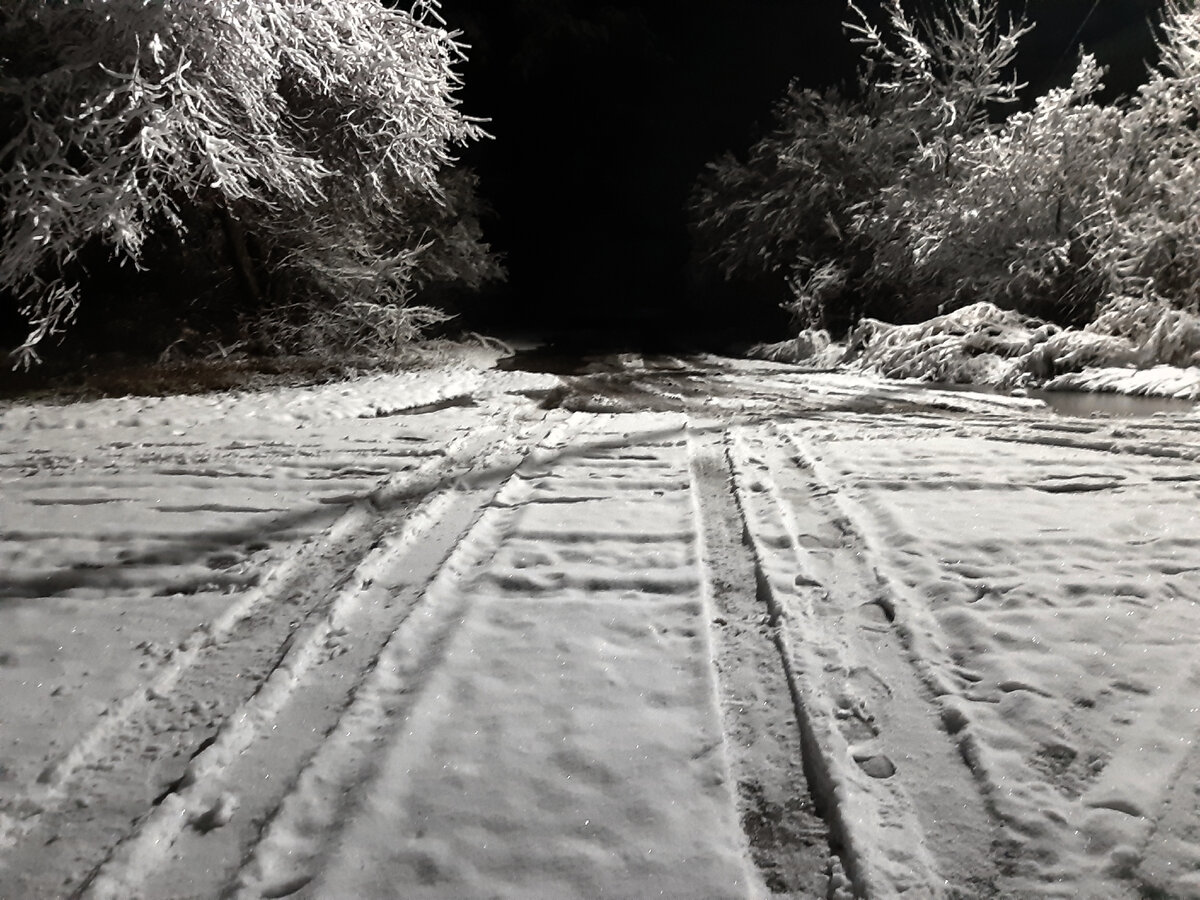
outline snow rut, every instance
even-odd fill
[[[378,537],[351,572],[343,560],[343,586],[292,631],[268,677],[194,757],[182,777],[91,879],[83,895],[93,897],[213,895],[237,872],[238,862],[297,776],[349,714],[342,713],[368,671],[376,667],[381,649],[421,611],[430,579],[445,577],[447,555],[496,491],[494,487],[449,483],[466,469],[510,471],[547,426],[539,420],[523,427],[485,428],[468,434],[445,454],[450,463],[427,467],[411,477],[386,483],[370,495],[370,505],[383,514],[368,532]],[[410,515],[389,515],[389,510],[404,509],[413,494],[427,497]]]
[[[995,862],[988,856],[995,834],[982,801],[952,742],[940,728],[934,709],[893,633],[895,602],[864,562],[862,538],[824,495],[828,493],[796,456],[796,450],[773,427],[733,431],[729,448],[737,494],[756,559],[760,594],[770,612],[777,646],[787,674],[803,738],[806,770],[815,796],[833,831],[834,845],[857,896],[1000,897]],[[937,782],[929,781],[928,772],[938,772]]]
[[[756,586],[756,561],[732,487],[724,434],[692,432],[689,438],[697,513],[703,524],[702,552],[707,594],[710,598],[714,662],[718,671],[724,728],[738,795],[739,816],[749,845],[749,852],[770,895],[781,898],[836,897],[836,881],[845,881],[840,860],[833,856],[829,830],[814,799],[788,683],[775,640],[776,630]]]
[[[507,423],[483,423],[416,468],[401,472],[356,503],[320,535],[294,547],[258,587],[240,596],[221,613],[164,655],[137,691],[114,703],[18,797],[6,800],[6,808],[20,814],[3,817],[5,851],[0,859],[0,896],[61,896],[80,892],[98,863],[133,822],[141,822],[140,835],[154,835],[163,851],[186,825],[204,831],[232,812],[230,795],[209,796],[200,786],[204,774],[218,770],[270,727],[304,672],[318,664],[325,653],[334,658],[351,643],[341,622],[365,585],[380,574],[383,553],[372,549],[404,541],[427,525],[428,513],[410,520],[415,498],[449,479],[486,446],[497,444],[511,429]],[[349,689],[354,682],[333,677],[325,700]],[[46,854],[45,845],[62,847],[59,853]],[[306,694],[311,706],[322,705]]]
[[[1185,423],[1076,420],[1021,423],[999,432],[987,421],[960,420],[918,430],[881,421],[782,428],[829,497],[830,508],[857,534],[866,560],[895,604],[895,623],[976,780],[1002,836],[999,862],[1007,895],[1061,897],[1193,896],[1197,852],[1195,786],[1200,710],[1196,707],[1198,613],[1196,583],[1194,428]],[[1060,490],[1062,485],[1087,485],[1095,490]]]
[[[503,488],[439,573],[421,609],[390,641],[369,681],[284,803],[238,878],[238,896],[392,896],[399,884],[410,898],[651,896],[744,897],[752,892],[728,782],[708,641],[684,435],[636,434],[636,423],[603,419],[588,433],[532,455]]]

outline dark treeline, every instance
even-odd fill
[[[506,255],[510,278],[502,296],[484,297],[492,321],[586,334],[589,339],[656,340],[679,331],[681,322],[697,322],[696,298],[686,279],[689,249],[683,211],[694,176],[715,153],[750,138],[790,77],[819,81],[851,63],[849,50],[840,58],[812,52],[837,38],[839,11],[832,6],[770,0],[750,4],[713,0],[686,3],[490,2],[483,0],[448,0],[443,12],[451,24],[462,28],[471,47],[465,68],[467,112],[489,117],[494,140],[472,150],[469,159],[478,169],[495,212],[490,237]]]
[[[843,30],[845,3],[790,0],[595,3],[590,0],[445,0],[443,13],[469,44],[464,95],[468,113],[488,117],[494,140],[473,148],[467,159],[482,174],[482,192],[494,208],[488,236],[507,257],[510,280],[500,293],[479,298],[480,323],[578,334],[629,343],[677,340],[721,342],[778,333],[784,320],[777,307],[785,298],[777,284],[727,284],[701,275],[691,259],[684,207],[692,184],[706,163],[727,149],[744,148],[770,124],[770,110],[792,79],[814,88],[845,82],[853,75],[857,57]],[[1030,98],[1069,78],[1084,44],[1110,69],[1109,95],[1131,91],[1143,77],[1154,46],[1149,22],[1161,0],[1031,0],[1026,11],[1037,27],[1025,39],[1019,65]],[[879,2],[861,4],[869,13]]]

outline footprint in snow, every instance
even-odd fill
[[[864,772],[874,779],[886,779],[892,777],[897,771],[895,765],[885,754],[863,754],[855,753],[853,757],[855,761]]]

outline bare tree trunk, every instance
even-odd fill
[[[246,240],[246,234],[239,220],[234,217],[226,207],[221,206],[222,221],[235,265],[247,294],[257,306],[262,305],[263,295]]]

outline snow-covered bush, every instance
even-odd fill
[[[942,383],[974,383],[1008,388],[1042,382],[1090,368],[1132,368],[1146,362],[1146,349],[1128,337],[1083,329],[1069,329],[986,302],[979,302],[917,324],[897,325],[866,318],[850,333],[846,357],[854,367],[886,376]]]
[[[1167,0],[1159,38],[1159,67],[1128,105],[1121,121],[1121,140],[1115,147],[1102,181],[1106,202],[1088,224],[1097,264],[1106,274],[1108,300],[1127,310],[1131,304],[1160,305],[1200,313],[1200,132],[1200,10],[1193,4]]]
[[[904,285],[905,307],[918,317],[982,301],[1067,321],[1087,322],[1104,292],[1104,274],[1094,262],[1089,224],[1105,203],[1105,179],[1111,158],[1122,138],[1121,111],[1097,105],[1092,99],[1101,86],[1101,71],[1091,57],[1084,57],[1069,86],[1047,92],[1031,110],[1013,114],[999,128],[983,130],[954,144],[946,177],[935,180],[907,179],[883,189],[881,202],[856,222],[857,230],[875,236],[882,249],[868,278]]]
[[[867,308],[896,304],[901,285],[891,251],[908,226],[902,210],[911,197],[924,196],[954,174],[957,147],[986,128],[994,109],[1015,102],[1019,86],[1009,72],[1021,36],[1029,30],[1022,21],[1002,21],[996,0],[953,0],[944,18],[914,21],[896,0],[886,0],[882,26],[850,3],[854,18],[846,26],[864,56],[857,83],[850,92],[802,90],[794,84],[775,111],[776,128],[753,147],[744,161],[730,154],[709,165],[696,184],[690,204],[694,239],[703,256],[727,277],[776,272],[788,282],[794,298],[790,308],[803,325],[814,324],[839,303]]]
[[[1140,365],[1165,364],[1179,366],[1200,366],[1200,316],[1190,311],[1175,308],[1160,300],[1122,298],[1110,302],[1096,320],[1087,326],[1087,332],[1125,339],[1137,348],[1137,360]]]
[[[775,111],[777,127],[752,148],[744,161],[729,153],[709,165],[696,185],[690,203],[694,241],[703,255],[726,279],[763,274],[777,275],[792,285],[801,317],[815,323],[826,306],[844,294],[852,252],[848,246],[849,210],[877,196],[881,189],[897,177],[897,167],[916,149],[913,134],[904,128],[883,129],[876,124],[887,120],[874,93],[851,101],[835,91],[822,93],[793,85]]]
[[[276,226],[275,293],[285,300],[267,305],[243,326],[245,338],[272,350],[299,354],[348,353],[392,354],[419,337],[424,329],[447,318],[438,306],[408,304],[409,296],[428,297],[436,287],[457,283],[473,289],[504,274],[481,236],[475,176],[468,170],[448,169],[439,174],[440,193],[408,197],[400,210],[390,210],[364,203],[358,195],[340,200],[337,194],[315,206],[305,219]]]
[[[227,223],[236,264],[250,291],[266,302],[300,302],[317,296],[334,306],[349,299],[377,305],[397,323],[415,324],[431,315],[407,305],[420,278],[479,278],[494,274],[494,264],[471,224],[470,183],[447,181],[454,148],[483,135],[459,110],[454,95],[461,50],[436,14],[436,2],[423,0],[409,12],[391,10],[375,0],[314,3],[303,0],[81,0],[8,0],[0,11],[0,218],[0,292],[16,299],[31,328],[16,358],[25,365],[37,358],[37,344],[72,321],[81,297],[80,254],[97,243],[136,266],[150,244],[183,231],[189,208],[216,209]]]
[[[981,133],[957,148],[954,175],[933,191],[903,181],[884,189],[885,202],[860,227],[879,231],[892,218],[902,239],[891,243],[894,269],[903,272],[919,307],[954,307],[981,299],[1081,324],[1112,307],[1115,318],[1127,318],[1131,309],[1144,307],[1152,318],[1169,309],[1200,311],[1200,133],[1200,10],[1170,0],[1160,31],[1160,67],[1132,99],[1104,107],[1095,102],[1103,74],[1093,59],[1085,54],[1069,86],[1047,92],[1030,111],[1013,114],[998,128]]]
[[[977,383],[999,385],[1008,385],[1022,369],[1018,362],[1059,331],[1058,327],[1009,310],[1003,310],[990,303],[981,302],[917,324],[896,325],[868,318],[861,321],[849,335],[847,356],[854,360],[856,367],[894,378],[909,378],[942,383]]]
[[[789,285],[799,326],[830,322],[832,310],[847,324],[863,319],[855,334],[863,364],[888,374],[947,381],[1041,379],[1089,366],[1196,365],[1200,360],[1200,9],[1192,2],[1168,0],[1160,27],[1160,66],[1135,96],[1107,106],[1097,102],[1104,73],[1092,57],[1084,54],[1069,85],[1049,91],[1027,109],[996,117],[1017,95],[1010,72],[1024,23],[1000,21],[994,1],[957,0],[944,8],[944,18],[913,24],[894,0],[887,0],[884,26],[876,30],[862,13],[847,26],[864,53],[857,89],[846,95],[793,90],[776,111],[778,126],[741,161],[729,155],[708,167],[691,201],[697,240],[726,276],[774,273]],[[759,348],[781,359],[804,350],[786,342]],[[1043,319],[1086,328],[1050,335],[1039,322]],[[911,328],[887,325],[881,319],[925,323]]]
[[[1180,310],[1200,311],[1200,133],[1200,12],[1172,1],[1167,6],[1160,37],[1161,66],[1133,98],[1117,105],[1101,106],[1095,100],[1103,74],[1093,59],[1085,54],[1069,86],[1047,92],[1030,111],[1015,113],[995,129],[984,131],[955,148],[953,174],[939,185],[917,185],[906,179],[883,189],[883,202],[855,225],[858,230],[892,235],[878,241],[891,268],[881,277],[906,283],[910,303],[920,310],[952,308],[982,300],[1080,325],[1100,316],[1091,332],[1130,338],[1138,347],[1142,363],[1193,359],[1196,347]]]

